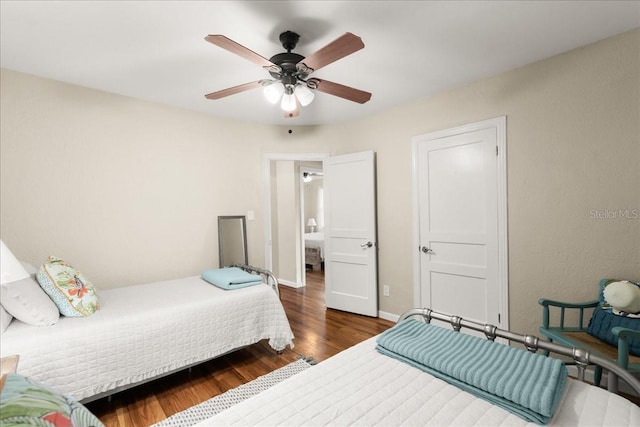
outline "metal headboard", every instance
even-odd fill
[[[236,267],[241,269],[252,274],[257,274],[263,276],[266,284],[270,285],[276,294],[280,297],[278,282],[276,277],[271,271],[264,269],[244,264],[235,263],[230,266],[232,267]]]
[[[598,365],[611,372],[624,380],[640,396],[640,380],[628,371],[612,361],[593,354],[586,350],[569,347],[552,342],[541,340],[536,336],[530,335],[524,335],[501,329],[493,325],[480,323],[462,318],[458,316],[437,312],[427,308],[414,308],[403,313],[398,320],[398,322],[413,316],[421,316],[428,324],[433,319],[448,323],[452,326],[455,331],[459,331],[463,327],[483,333],[488,340],[494,341],[496,337],[507,339],[524,345],[526,349],[534,353],[539,349],[571,358],[578,369],[578,377],[580,381],[584,381],[585,371],[588,365]]]

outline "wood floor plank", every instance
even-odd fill
[[[149,426],[166,418],[167,417],[162,408],[155,395],[155,393],[140,400],[136,400],[131,406],[130,410],[132,417],[132,422],[136,425],[144,425]]]
[[[295,336],[293,350],[287,348],[282,354],[278,354],[264,341],[197,366],[154,381],[113,395],[111,401],[106,398],[85,404],[108,427],[146,427],[163,419],[297,360],[302,355],[322,361],[355,344],[373,336],[391,327],[393,323],[386,320],[326,309],[324,301],[324,275],[322,271],[307,271],[307,286],[303,288],[292,288],[281,285],[281,299]]]

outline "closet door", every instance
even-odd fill
[[[501,232],[506,236],[506,210],[500,212],[499,193],[502,180],[507,178],[498,176],[506,169],[499,168],[499,125],[505,121],[496,121],[422,136],[414,139],[415,147],[418,235],[417,253],[419,268],[418,302],[420,306],[461,316],[470,320],[486,322],[504,327],[507,323],[506,240],[501,241]]]

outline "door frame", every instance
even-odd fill
[[[496,173],[497,187],[498,219],[498,274],[500,298],[500,309],[501,317],[498,327],[509,330],[509,319],[508,300],[509,296],[508,273],[508,244],[507,211],[507,166],[506,137],[506,115],[495,118],[419,135],[412,138],[412,171],[413,237],[412,241],[414,294],[413,302],[415,307],[421,307],[421,276],[419,247],[420,243],[418,167],[418,146],[420,142],[434,140],[489,128],[496,128],[497,160]]]
[[[321,153],[265,153],[263,156],[263,192],[264,196],[263,203],[264,225],[264,268],[268,270],[273,270],[272,236],[271,219],[271,206],[272,202],[271,195],[271,161],[321,161],[330,156],[329,153]],[[300,255],[304,261],[304,247],[302,247],[302,252]]]

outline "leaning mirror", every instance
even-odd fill
[[[228,266],[235,263],[248,264],[246,226],[246,221],[245,216],[218,216],[218,223],[219,251],[219,257],[220,267]]]

